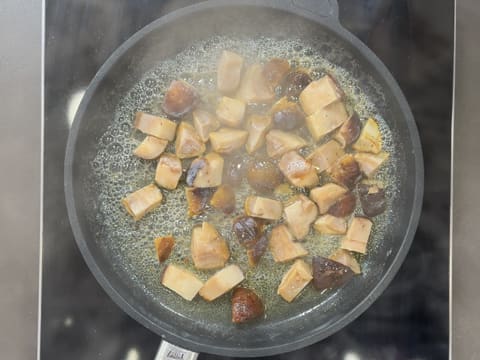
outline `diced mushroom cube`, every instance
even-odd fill
[[[122,198],[122,203],[126,209],[129,214],[137,221],[142,218],[145,214],[149,212],[159,205],[162,201],[163,197],[161,192],[159,188],[153,184],[150,184],[130,194],[123,199]]]
[[[216,116],[205,110],[198,109],[192,112],[194,126],[199,136],[203,142],[207,142],[209,140],[209,136],[210,132],[217,130],[219,128],[220,124]]]
[[[304,139],[297,135],[279,130],[273,129],[275,130],[270,130],[266,136],[266,144],[267,154],[271,157],[275,158],[280,156],[292,150],[297,150],[307,145],[307,143]]]
[[[154,239],[154,243],[157,255],[159,262],[163,262],[167,260],[174,246],[175,242],[174,237],[170,235],[166,236],[160,237]]]
[[[343,187],[333,183],[329,183],[319,187],[315,188],[310,191],[310,197],[317,205],[319,209],[319,214],[325,214],[332,205],[342,196],[349,191]]]
[[[307,127],[315,141],[319,140],[323,137],[341,126],[348,118],[348,114],[345,107],[341,101],[336,101],[310,115],[306,119],[306,123]]]
[[[308,116],[330,104],[342,98],[343,93],[335,81],[331,76],[327,75],[320,79],[312,82],[302,91],[299,97],[299,101],[304,111]]]
[[[328,210],[328,213],[336,217],[346,217],[350,215],[355,210],[356,204],[356,198],[353,192],[349,191],[337,199],[333,205],[332,204]]]
[[[263,74],[269,86],[273,89],[281,83],[283,79],[290,69],[290,65],[288,61],[284,59],[278,58],[273,58],[266,62],[263,68]]]
[[[222,182],[223,173],[224,159],[219,155],[213,152],[196,159],[192,162],[188,171],[186,181],[187,185],[199,188],[208,188],[220,186]]]
[[[210,277],[201,289],[200,289],[199,293],[204,299],[208,301],[212,301],[229,291],[244,280],[244,275],[240,268],[236,265],[230,265],[214,274],[211,278]]]
[[[389,154],[385,152],[381,152],[377,154],[365,153],[362,152],[354,154],[354,157],[357,162],[362,173],[364,173],[368,178],[372,177],[385,161],[389,158]]]
[[[334,140],[330,140],[313,151],[307,158],[307,160],[310,160],[312,164],[316,169],[320,173],[328,169],[340,158],[345,154],[340,144]]]
[[[176,123],[172,121],[162,117],[156,116],[142,112],[137,112],[135,118],[134,127],[144,133],[155,137],[161,139],[169,140],[170,141],[174,139],[177,125]]]
[[[356,142],[352,146],[354,150],[361,152],[368,152],[372,153],[377,154],[382,150],[382,139],[379,127],[377,121],[370,117],[366,122]]]
[[[386,204],[385,191],[383,188],[380,188],[376,185],[359,184],[358,188],[358,192],[362,208],[365,215],[369,217],[373,217],[378,215],[384,212],[386,208]]]
[[[225,125],[231,127],[237,127],[241,125],[245,116],[246,104],[241,100],[223,96],[220,100],[217,105],[216,112],[217,117],[220,122]]]
[[[349,251],[342,249],[336,249],[338,250],[331,255],[330,254],[329,258],[342,264],[349,267],[355,274],[360,274],[361,270],[360,266],[357,261],[352,255]]]
[[[171,190],[175,189],[177,186],[180,178],[182,174],[182,165],[180,159],[173,154],[163,154],[159,159],[157,164],[155,177],[155,181],[158,186]]]
[[[198,100],[198,94],[196,90],[193,86],[189,84],[184,81],[174,80],[169,86],[166,92],[162,108],[169,115],[176,118],[179,118],[186,114],[194,108]]]
[[[248,154],[252,154],[265,144],[265,137],[267,132],[270,128],[272,121],[270,117],[268,116],[253,114],[247,118],[247,124],[246,129],[248,132],[248,138],[245,146]]]
[[[178,126],[175,145],[175,151],[178,158],[182,159],[194,157],[198,156],[205,152],[206,148],[200,137],[193,126],[190,123],[183,122]]]
[[[291,184],[297,187],[313,187],[319,183],[319,179],[316,171],[312,164],[296,152],[294,151],[290,151],[283,155],[278,165],[281,171]]]
[[[268,247],[268,243],[269,243],[267,236],[265,234],[261,234],[255,241],[253,245],[252,245],[247,249],[247,253],[248,261],[250,266],[256,266],[265,252]]]
[[[273,101],[275,97],[275,93],[267,81],[263,73],[264,67],[260,64],[253,64],[248,67],[243,75],[237,95],[238,98],[250,104],[255,103],[268,103]]]
[[[299,243],[294,241],[294,237],[293,236],[288,229],[286,225],[282,224],[273,228],[270,235],[269,244],[269,248],[272,254],[273,258],[275,262],[285,262],[301,257],[308,255],[308,251]]]
[[[352,279],[354,273],[348,266],[330,259],[319,256],[315,256],[312,258],[313,280],[313,285],[316,290],[321,291],[328,289],[335,289],[342,286]]]
[[[352,154],[345,154],[342,158],[338,159],[338,161],[329,169],[329,173],[333,180],[338,183],[348,188],[352,188],[361,178],[361,174],[359,166]]]
[[[300,240],[306,237],[310,230],[310,226],[318,216],[318,210],[316,204],[303,195],[297,195],[290,199],[284,207],[284,218],[291,232],[296,239]]]
[[[245,130],[225,128],[210,133],[210,140],[213,150],[219,153],[224,154],[229,154],[242,147],[246,143],[248,136],[248,132]]]
[[[215,188],[199,188],[185,187],[185,191],[188,208],[188,216],[191,217],[201,214],[205,209],[210,200],[210,199],[215,191]]]
[[[240,83],[241,77],[241,73],[243,65],[244,59],[239,54],[229,51],[224,50],[221,55],[218,63],[217,70],[217,87],[220,92],[227,93],[231,93],[235,91],[238,87]]]
[[[277,220],[281,218],[282,214],[282,205],[280,201],[275,200],[263,197],[255,196],[248,196],[245,201],[245,211],[248,216],[250,216],[270,220]]]
[[[238,324],[245,323],[260,317],[264,315],[264,306],[262,301],[258,295],[250,289],[239,287],[234,290],[233,292],[231,301],[232,305],[232,322]]]
[[[373,223],[369,219],[362,217],[357,217],[353,218],[347,231],[347,233],[341,242],[341,248],[344,249],[364,254],[366,253],[366,249],[370,234]]]
[[[305,116],[296,102],[290,101],[285,95],[273,105],[269,112],[274,126],[279,129],[286,131],[290,131],[295,129],[301,126],[304,122]]]
[[[191,248],[191,252],[195,268],[203,270],[214,269],[223,267],[230,256],[230,252],[227,244],[225,240],[218,232],[215,227],[207,222],[203,222],[201,226],[194,227],[192,231]]]
[[[138,157],[146,160],[150,160],[158,158],[162,154],[166,147],[168,143],[168,141],[164,139],[160,139],[153,136],[146,136],[144,140],[140,143],[134,151],[134,155]]]
[[[276,293],[281,296],[285,300],[288,302],[292,302],[300,293],[310,282],[313,278],[312,274],[312,270],[309,264],[299,259],[294,262],[294,263],[283,277]]]
[[[165,269],[163,274],[162,281],[162,285],[173,291],[187,300],[190,301],[196,296],[199,291],[203,286],[203,282],[200,280],[193,274],[185,269],[172,264],[169,264]]]
[[[347,223],[345,219],[326,214],[319,217],[315,222],[313,226],[315,230],[322,234],[336,235],[345,234],[347,230]]]
[[[220,185],[213,195],[210,201],[210,205],[217,209],[222,211],[227,214],[231,214],[235,209],[235,193],[232,187],[228,185]]]
[[[355,111],[343,124],[335,135],[335,139],[344,147],[348,146],[355,142],[358,138],[360,134],[361,130],[361,123],[358,115]]]

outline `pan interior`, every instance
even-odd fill
[[[186,339],[216,344],[220,341],[226,346],[251,348],[262,347],[274,341],[298,337],[303,332],[330,325],[347,313],[370,293],[390,265],[403,240],[410,202],[405,196],[412,186],[406,175],[409,155],[404,121],[384,84],[369,66],[321,26],[290,16],[288,22],[302,22],[290,34],[274,32],[276,22],[288,19],[280,11],[283,16],[274,16],[261,37],[247,32],[233,31],[231,36],[211,36],[205,28],[197,33],[198,39],[180,38],[166,52],[161,46],[165,30],[152,33],[130,50],[111,68],[97,88],[84,112],[75,152],[74,175],[74,195],[82,231],[87,234],[87,246],[95,258],[98,266],[121,296],[154,324],[164,328],[168,325]],[[276,265],[268,252],[257,269],[248,269],[244,248],[239,247],[231,232],[231,222],[214,215],[194,220],[187,220],[183,186],[174,191],[163,191],[166,202],[135,224],[119,203],[121,198],[154,180],[155,162],[139,160],[131,153],[139,141],[139,134],[132,130],[134,113],[139,110],[161,115],[162,94],[171,80],[181,78],[193,84],[206,95],[215,87],[215,65],[222,49],[234,50],[246,57],[247,62],[264,61],[274,57],[286,58],[296,66],[310,68],[315,79],[328,72],[336,77],[346,94],[348,107],[357,111],[363,119],[371,115],[380,122],[385,147],[392,157],[376,178],[385,184],[389,201],[387,211],[374,219],[375,226],[367,256],[359,257],[363,273],[341,290],[320,294],[309,287],[293,304],[287,304],[275,293],[282,275],[291,264]],[[199,298],[188,302],[159,285],[162,268],[156,259],[153,238],[172,233],[178,241],[170,261],[194,270],[189,259],[189,245],[192,226],[205,219],[214,223],[229,243],[232,253],[231,263],[237,263],[246,273],[246,285],[256,290],[266,303],[266,319],[254,324],[240,327],[231,325],[229,297],[225,296],[209,304]],[[339,237],[320,236],[312,231],[304,244],[311,254],[327,256],[339,245]],[[242,202],[246,194],[239,188],[237,199],[237,214],[242,212]],[[217,19],[224,22],[232,18],[220,12]],[[197,272],[205,281],[212,272]],[[215,15],[203,13],[194,22]],[[243,16],[259,16],[249,12]]]

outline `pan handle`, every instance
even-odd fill
[[[168,342],[163,339],[155,357],[154,360],[196,360],[199,354],[195,352],[179,347]]]
[[[317,16],[333,18],[333,19],[338,20],[339,15],[339,11],[338,4],[337,0],[291,0],[293,6],[301,9],[308,12],[312,13]]]

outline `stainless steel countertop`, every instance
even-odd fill
[[[34,359],[36,351],[38,269],[40,218],[41,120],[41,23],[42,5],[40,1],[26,0],[3,0],[0,6],[0,37],[3,49],[0,55],[0,97],[2,105],[2,114],[0,140],[3,174],[1,178],[2,196],[0,223],[3,231],[2,248],[0,255],[0,277],[2,285],[0,339],[2,358],[15,359]],[[477,276],[480,265],[476,255],[476,243],[479,239],[475,227],[480,211],[480,193],[475,188],[480,179],[480,161],[476,158],[480,151],[480,142],[476,139],[480,133],[480,122],[475,111],[478,97],[476,87],[480,80],[480,50],[477,44],[480,27],[480,3],[475,0],[457,0],[457,40],[454,145],[453,226],[453,292],[453,359],[480,359],[480,344],[477,339],[477,334],[480,329],[480,316],[478,311],[479,295]]]

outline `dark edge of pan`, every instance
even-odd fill
[[[160,335],[170,342],[194,351],[227,356],[236,356],[251,357],[272,355],[295,350],[315,343],[335,333],[362,314],[382,293],[396,274],[404,260],[412,242],[418,223],[422,207],[424,178],[423,157],[419,136],[414,119],[408,104],[396,81],[385,66],[371,50],[352,34],[343,28],[336,17],[336,1],[329,0],[333,7],[333,15],[327,16],[311,12],[292,3],[272,0],[263,2],[248,0],[232,2],[225,0],[211,0],[174,11],[145,26],[126,41],[112,54],[99,70],[91,82],[77,111],[69,136],[66,148],[64,183],[67,208],[71,227],[78,246],[90,270],[106,292],[126,313],[152,331]],[[336,322],[321,331],[313,331],[288,343],[276,344],[253,349],[206,345],[198,341],[188,340],[178,335],[175,327],[165,323],[158,324],[153,322],[129,303],[111,284],[98,266],[88,247],[78,221],[78,216],[73,195],[73,162],[80,122],[94,92],[109,70],[126,51],[158,27],[199,11],[215,7],[242,6],[256,6],[286,11],[321,24],[329,29],[339,38],[352,46],[369,61],[387,84],[398,102],[408,127],[415,156],[415,193],[413,197],[413,207],[403,241],[390,267],[368,296],[361,301],[349,312],[344,315]]]

